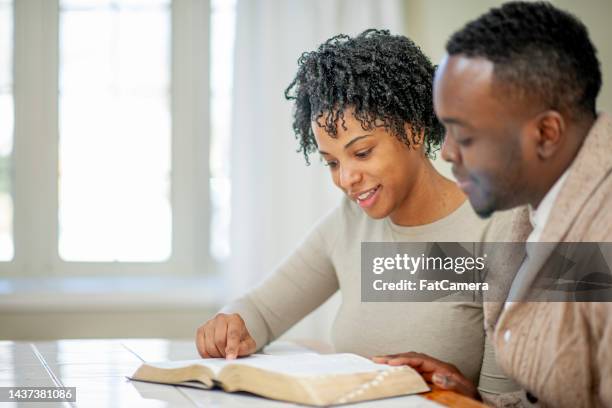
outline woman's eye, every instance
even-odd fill
[[[472,139],[470,138],[463,138],[465,139],[458,140],[456,141],[458,145],[463,146],[461,147],[465,147],[469,146],[472,142]]]
[[[337,165],[337,161],[327,161],[325,164],[325,165],[330,167],[331,168],[335,168]]]
[[[372,149],[368,149],[366,150],[360,151],[356,153],[356,156],[360,158],[364,158],[368,156],[369,156],[372,151]]]

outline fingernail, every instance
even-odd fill
[[[432,376],[432,381],[437,385],[444,388],[448,387],[450,385],[450,381],[448,377],[444,375],[438,374],[437,373]]]
[[[226,359],[231,360],[236,359],[236,353],[234,352],[230,352],[232,353],[227,353],[226,355]]]

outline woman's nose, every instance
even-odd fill
[[[340,186],[345,190],[350,190],[350,188],[361,180],[361,172],[357,169],[351,166],[341,166],[340,170],[339,175]]]

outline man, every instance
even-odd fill
[[[585,27],[573,16],[546,3],[511,2],[492,10],[471,22],[451,37],[446,47],[448,55],[439,66],[434,84],[434,103],[436,112],[448,132],[441,156],[453,164],[453,172],[475,210],[484,218],[497,211],[514,209],[494,215],[487,241],[567,242],[612,242],[612,120],[605,114],[596,112],[595,102],[601,86],[599,62]],[[508,406],[537,403],[544,407],[612,406],[612,303],[543,302],[485,303],[485,324],[488,335],[493,336],[498,362],[503,370],[525,389],[519,394],[502,396],[492,403]],[[379,359],[394,364],[410,364],[439,385],[475,397],[476,389],[454,367],[424,355],[407,353]],[[500,271],[514,279],[509,293],[522,293],[550,261],[549,252],[529,259]]]

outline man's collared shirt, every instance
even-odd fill
[[[566,169],[553,186],[545,195],[537,209],[534,210],[530,204],[529,207],[529,219],[533,229],[527,239],[527,242],[538,242],[551,212],[555,201],[569,173],[569,169]]]
[[[533,229],[526,241],[528,243],[538,242],[551,212],[557,197],[569,173],[569,169],[567,169],[558,179],[550,190],[545,195],[537,209],[534,210],[529,204],[529,220],[533,228]],[[525,279],[523,270],[527,261],[527,256],[523,261],[523,262],[511,286],[510,293],[515,293],[516,290],[515,285],[519,284],[520,280]],[[504,310],[515,303],[507,300],[504,305]]]

